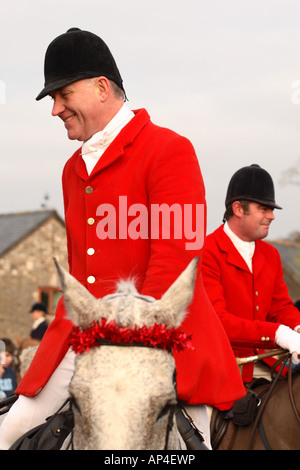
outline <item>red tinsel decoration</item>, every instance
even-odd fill
[[[187,335],[183,332],[176,328],[167,329],[165,324],[155,324],[149,327],[144,326],[140,328],[136,327],[123,327],[117,324],[113,321],[107,323],[106,319],[102,317],[101,321],[93,322],[93,325],[83,330],[79,327],[74,326],[71,336],[70,345],[76,354],[81,354],[85,351],[89,352],[90,348],[99,347],[97,339],[101,338],[113,344],[128,345],[136,343],[140,343],[146,346],[157,348],[161,348],[165,350],[178,352],[184,349],[194,349],[191,343],[191,335]]]

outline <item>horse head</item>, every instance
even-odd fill
[[[69,315],[74,324],[74,329],[71,343],[76,353],[75,370],[70,386],[70,394],[74,401],[74,447],[78,449],[123,450],[178,448],[178,435],[174,415],[170,412],[176,403],[175,366],[172,350],[179,350],[189,346],[189,338],[179,329],[193,295],[198,260],[196,257],[187,267],[159,300],[139,294],[131,282],[120,282],[115,293],[98,300],[56,262],[57,269]]]

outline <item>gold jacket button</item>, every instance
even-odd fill
[[[90,276],[87,278],[87,282],[90,284],[93,284],[95,281],[96,280],[94,276]]]
[[[93,218],[89,218],[87,221],[87,222],[89,225],[93,225],[95,223],[95,219]]]
[[[93,188],[91,186],[87,186],[85,189],[85,190],[87,194],[91,194],[93,192]]]
[[[262,342],[266,341],[266,338],[265,337],[261,337],[261,341],[264,341]]]
[[[91,256],[95,253],[95,249],[94,248],[90,248],[87,250],[87,254]]]

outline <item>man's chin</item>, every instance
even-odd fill
[[[263,239],[267,237],[269,233],[269,227],[270,226],[266,227],[261,231],[261,235],[260,239]]]
[[[83,140],[79,134],[71,131],[67,131],[67,133],[68,139],[73,141],[75,140],[79,141],[83,141]]]

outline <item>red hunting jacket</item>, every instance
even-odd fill
[[[154,126],[146,110],[139,110],[104,153],[89,177],[79,149],[67,163],[63,173],[63,186],[70,271],[96,298],[114,292],[116,283],[121,278],[134,278],[139,292],[159,299],[162,295],[195,256],[202,256],[201,248],[186,250],[186,237],[174,237],[172,223],[169,239],[158,238],[154,239],[126,237],[119,224],[120,196],[126,196],[127,206],[141,204],[149,208],[154,204],[167,204],[170,208],[173,204],[188,205],[205,204],[205,192],[198,161],[191,143],[186,139],[167,129]],[[205,292],[200,272],[201,259],[194,298],[181,329],[192,336],[195,351],[187,350],[175,355],[178,393],[180,399],[191,404],[210,404],[223,409],[231,406],[234,400],[244,395],[244,387],[226,334]],[[33,396],[39,392],[64,356],[69,346],[69,336],[72,325],[66,317],[62,300],[58,306],[55,320],[51,323],[30,368],[17,389],[17,393]],[[116,238],[106,238],[100,233],[101,215],[99,208],[104,203],[116,208]],[[201,221],[201,232],[205,235],[205,221]],[[129,216],[127,222],[128,226],[135,217]]]
[[[300,324],[300,315],[289,296],[287,287],[283,279],[283,273],[280,256],[276,248],[266,242],[259,240],[255,241],[255,250],[252,262],[253,268],[252,274],[247,265],[223,229],[223,225],[214,232],[207,236],[203,253],[203,264],[202,268],[204,284],[208,295],[227,333],[236,357],[246,357],[256,354],[256,349],[272,349],[277,347],[274,341],[277,328],[280,324],[284,324],[293,329]],[[253,363],[243,366],[243,378],[245,382],[251,381],[253,374]]]

